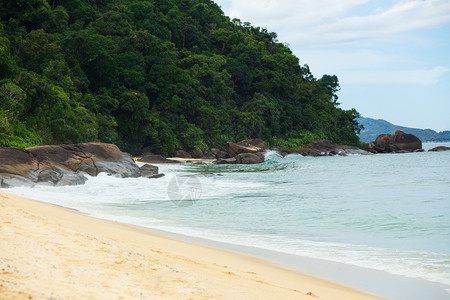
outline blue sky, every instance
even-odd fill
[[[421,128],[430,128],[438,131],[450,130],[450,0],[394,0],[390,1],[380,0],[215,0],[230,18],[238,18],[277,33],[279,41],[288,44],[295,55],[299,57],[301,64],[308,64],[314,75],[319,78],[324,74],[337,75],[340,81],[341,90],[338,94],[341,105],[344,109],[355,108],[364,116],[384,119],[398,125]]]

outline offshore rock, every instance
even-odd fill
[[[365,155],[370,153],[364,150],[362,150],[356,147],[344,145],[339,145],[327,140],[319,140],[308,144],[304,146],[300,150],[296,151],[298,153],[304,156],[310,156],[314,157],[321,156],[333,156],[337,155],[342,156],[357,154]]]
[[[255,153],[243,153],[239,154],[235,157],[236,159],[236,163],[241,164],[256,164],[263,163],[265,159],[263,153],[259,152]]]
[[[159,167],[148,164],[144,164],[144,165],[140,167],[140,173],[141,177],[152,178],[153,178],[153,176],[157,175],[159,171]]]
[[[98,143],[84,143],[82,144],[52,145],[32,147],[24,149],[12,147],[6,148],[0,148],[0,187],[24,186],[32,186],[37,183],[53,185],[76,185],[85,183],[86,179],[85,174],[96,176],[103,171],[109,175],[117,175],[123,177],[137,177],[141,176],[141,171],[129,154],[123,152],[116,146],[112,144]]]
[[[444,151],[450,151],[450,147],[444,146],[439,146],[434,148],[433,148],[427,151],[437,152]]]
[[[407,134],[400,130],[397,130],[394,135],[388,134],[382,134],[378,136],[376,140],[368,144],[367,145],[367,150],[373,153],[402,153],[417,152],[417,150],[422,149],[422,142],[415,136],[411,134]]]

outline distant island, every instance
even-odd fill
[[[450,131],[437,132],[431,129],[422,129],[405,127],[392,124],[385,120],[381,119],[376,119],[364,117],[361,117],[357,119],[360,125],[364,126],[359,135],[360,141],[368,143],[374,141],[378,135],[383,134],[394,134],[396,130],[401,130],[407,133],[412,134],[416,136],[423,142],[431,142],[446,141],[450,141]]]

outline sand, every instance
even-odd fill
[[[264,261],[234,253],[179,241],[131,226],[86,216],[65,208],[0,192],[0,299],[311,299],[380,299],[356,290],[272,265]]]

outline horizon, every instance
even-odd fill
[[[277,33],[279,42],[287,44],[300,61],[301,65],[307,64],[316,78],[320,78],[323,74],[338,75],[341,89],[338,93],[340,106],[344,109],[355,108],[362,116],[387,120],[391,123],[406,127],[430,129],[440,132],[450,130],[450,56],[450,44],[445,37],[450,35],[450,2],[444,0],[404,1],[345,0],[337,2],[330,0],[306,1],[308,0],[258,1],[217,0],[216,2],[230,19],[237,18],[268,30]]]

